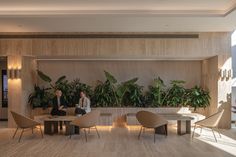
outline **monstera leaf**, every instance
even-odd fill
[[[41,71],[39,70],[37,70],[37,73],[38,75],[43,81],[48,82],[50,83],[52,80],[52,79]]]
[[[127,81],[123,82],[119,85],[118,86],[116,91],[119,98],[122,99],[125,93],[129,88],[129,85],[133,84],[138,81],[138,78],[134,78],[132,79],[131,79]]]
[[[117,83],[117,81],[113,75],[106,71],[104,71],[106,78],[111,84],[113,84]]]
[[[60,76],[62,77],[58,78],[56,82],[55,83],[55,84],[59,84],[60,83],[67,78],[65,77],[67,76]]]

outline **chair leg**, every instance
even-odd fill
[[[140,131],[138,137],[139,140],[140,138],[143,127],[141,125]]]
[[[12,138],[13,140],[18,130],[18,127],[17,127]]]
[[[19,143],[20,141],[24,131],[24,129],[22,129],[22,131],[18,140]]]
[[[216,128],[220,138],[221,138],[221,133],[219,129],[217,128]]]
[[[42,138],[44,137],[43,134],[42,129],[40,124],[39,128],[40,126],[40,130]]]
[[[213,129],[211,129],[214,136],[216,143],[217,141],[217,140]]]
[[[194,138],[195,131],[196,127],[196,123],[194,126],[194,129],[192,133],[192,138]]]
[[[96,126],[95,125],[95,129],[99,138],[100,138],[100,136]]]
[[[85,137],[87,143],[87,136],[86,129],[84,129]]]

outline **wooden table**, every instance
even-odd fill
[[[191,120],[195,119],[194,118],[186,114],[170,113],[168,114],[159,114],[161,115],[168,120],[172,120],[177,121],[177,134],[179,135],[190,134],[191,132]],[[156,128],[156,133],[161,133],[163,132],[159,129],[161,128]]]
[[[60,122],[65,123],[66,129],[65,135],[70,135],[72,132],[72,134],[77,133],[78,135],[79,131],[79,128],[72,126],[70,126],[70,122],[76,119],[78,117],[74,116],[49,116],[48,118],[44,119],[44,134],[48,134],[50,135],[57,134],[58,132],[58,123]]]

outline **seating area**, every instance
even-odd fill
[[[54,1],[42,0],[38,1],[26,0],[0,0],[0,157],[133,157],[231,157],[236,156],[236,20],[236,0],[97,0],[64,0]]]

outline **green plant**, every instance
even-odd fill
[[[186,90],[183,85],[185,84],[185,81],[179,80],[174,80],[172,81],[171,82],[171,86],[167,91],[165,99],[164,97],[164,102],[167,106],[176,107],[184,106],[186,104],[186,100],[185,93],[186,95]]]
[[[41,71],[39,70],[37,70],[37,73],[40,78],[44,81],[48,83],[51,88],[55,90],[56,89],[57,89],[62,85],[60,84],[64,84],[68,82],[66,79],[66,76],[62,76],[60,77],[53,83],[51,78],[47,75]]]
[[[206,91],[200,87],[196,86],[195,87],[188,90],[187,91],[186,95],[187,99],[187,103],[186,104],[192,107],[194,107],[194,111],[195,110],[200,107],[201,107],[205,108],[210,105],[210,96],[208,91]]]
[[[80,96],[80,92],[83,91],[85,92],[87,96],[91,98],[93,95],[92,87],[84,83],[81,83],[79,79],[77,79],[73,80],[73,81],[69,83],[70,90],[69,91],[70,95],[69,93],[69,102],[74,105],[79,103]]]
[[[125,107],[126,106],[143,107],[144,106],[143,102],[144,98],[143,93],[143,87],[135,83],[130,83],[126,85],[127,87],[127,89],[122,98],[122,103]]]
[[[63,95],[62,95],[65,100],[65,101],[69,103],[69,106],[72,106],[73,105],[70,100],[70,93],[71,95],[70,90],[71,88],[68,80],[66,80],[66,76],[63,76],[59,77],[54,83],[50,77],[41,71],[37,70],[37,73],[40,78],[44,81],[48,83],[50,87],[49,89],[53,89],[52,90],[53,93],[56,89],[60,89],[62,91]]]
[[[51,98],[52,100],[53,95],[49,92],[50,88],[40,88],[39,86],[35,85],[34,87],[34,91],[30,94],[28,98],[28,102],[34,110],[34,108],[36,108],[41,107],[45,109],[46,108],[47,108],[50,103]]]
[[[116,99],[114,93],[114,92],[110,83],[107,79],[105,82],[99,81],[97,81],[97,84],[94,90],[94,94],[92,98],[92,104],[96,107],[105,107],[114,106],[115,103],[116,105]]]
[[[149,90],[146,95],[146,100],[148,105],[153,107],[157,107],[165,105],[163,103],[165,99],[166,93],[164,89],[165,87],[164,81],[159,77],[154,79],[154,84],[153,86],[149,86]]]

